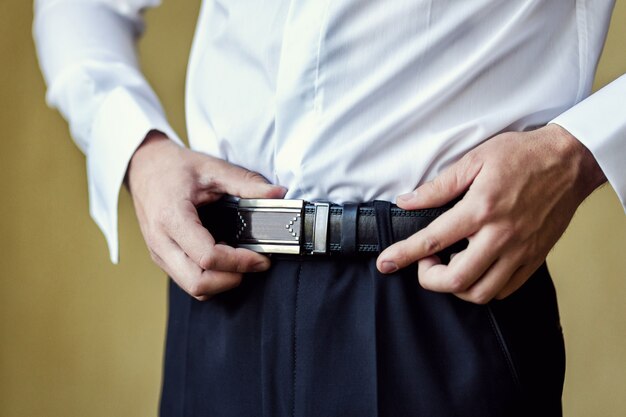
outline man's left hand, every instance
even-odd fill
[[[464,300],[480,304],[506,297],[521,287],[540,265],[565,230],[580,203],[596,188],[607,180],[591,154],[576,138],[560,126],[552,124],[531,132],[511,132],[498,135],[475,148],[433,180],[422,185],[413,192],[398,197],[397,206],[409,210],[441,206],[466,193],[457,204],[426,227],[412,236],[389,247],[381,253],[377,261],[377,268],[384,273],[390,273],[418,261],[418,280],[424,288],[435,291],[452,293]],[[470,241],[467,248],[452,257],[448,265],[442,264],[436,253],[463,239]]]

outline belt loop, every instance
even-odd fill
[[[372,203],[375,211],[378,239],[379,250],[381,251],[393,244],[394,240],[391,218],[391,203],[386,201],[379,201],[377,200]]]
[[[357,244],[358,216],[358,209],[359,205],[356,203],[344,203],[343,208],[341,230],[341,251],[345,254],[353,254],[358,251]]]

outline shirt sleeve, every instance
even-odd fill
[[[86,155],[90,213],[104,234],[109,247],[111,262],[118,263],[117,207],[120,188],[131,156],[150,130],[159,130],[182,145],[181,141],[168,123],[158,99],[140,72],[135,51],[135,42],[143,30],[142,9],[158,5],[159,0],[35,0],[33,33],[40,63],[48,89],[45,99],[49,105],[58,109],[68,121],[73,139]]]
[[[579,140],[591,151],[607,179],[616,192],[626,212],[626,108],[623,103],[626,96],[626,74],[619,78],[563,113],[550,122],[562,126]]]

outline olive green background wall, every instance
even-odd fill
[[[119,266],[110,265],[104,239],[88,215],[84,158],[70,140],[64,120],[44,105],[44,85],[38,69],[30,34],[32,1],[25,0],[0,0],[0,229],[0,417],[79,416],[153,416],[157,414],[166,308],[166,278],[149,260],[136,224],[127,193],[123,191],[120,220],[122,261]],[[625,416],[626,410],[626,217],[610,186],[594,193],[580,208],[571,227],[550,256],[549,263],[560,294],[563,325],[568,349],[568,366],[564,398],[566,416]],[[183,93],[185,67],[199,1],[168,1],[160,8],[148,14],[148,32],[140,48],[144,69],[161,97],[176,130],[184,134]],[[596,86],[600,86],[626,72],[626,1],[617,6]]]

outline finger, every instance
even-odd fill
[[[526,265],[517,270],[513,275],[507,284],[498,292],[494,298],[500,300],[505,298],[509,296],[522,287],[526,282],[539,267],[539,265],[536,266]]]
[[[257,272],[267,270],[271,263],[268,258],[252,251],[241,249],[236,249],[226,245],[216,244],[214,239],[207,229],[202,225],[194,205],[188,201],[181,204],[174,216],[163,224],[166,233],[200,269],[205,270],[232,272]]]
[[[285,188],[280,186],[269,184],[267,180],[260,174],[229,163],[219,159],[215,163],[203,165],[203,174],[208,177],[214,192],[222,194],[227,194],[244,198],[283,198],[286,192]]]
[[[436,207],[442,206],[459,196],[468,189],[482,168],[482,163],[476,158],[472,154],[468,154],[445,170],[431,181],[425,183],[420,186],[410,193],[401,195],[397,197],[396,205],[406,210],[412,210]]]
[[[234,288],[240,284],[242,277],[241,273],[213,271],[204,271],[197,265],[172,241],[164,240],[154,248],[153,258],[158,265],[186,292],[195,298],[202,301],[207,299],[213,295]]]
[[[478,304],[485,304],[492,300],[502,289],[508,286],[520,267],[519,263],[510,257],[501,257],[488,269],[478,281],[467,290],[459,293],[455,293],[456,296],[466,301]]]
[[[428,273],[432,273],[436,274],[445,271],[446,265],[442,263],[440,258],[436,255],[433,255],[423,258],[418,261],[418,269],[417,271],[418,279],[421,283],[420,277]]]
[[[493,240],[489,233],[480,233],[469,238],[469,244],[466,249],[460,252],[446,265],[439,263],[433,263],[431,259],[426,262],[420,261],[418,265],[418,278],[421,286],[426,289],[438,292],[461,293],[465,291],[475,283],[495,261],[499,257],[498,248],[493,246]]]
[[[391,245],[380,254],[377,261],[377,267],[381,273],[390,273],[409,265],[424,257],[432,255],[473,234],[478,230],[479,225],[466,203],[460,202],[456,206],[444,213],[423,229],[404,240]]]
[[[250,250],[242,248],[236,248],[222,244],[216,244],[212,249],[212,251],[204,256],[199,264],[200,267],[207,270],[229,272],[248,273],[265,271],[270,268],[271,263],[268,257]]]

